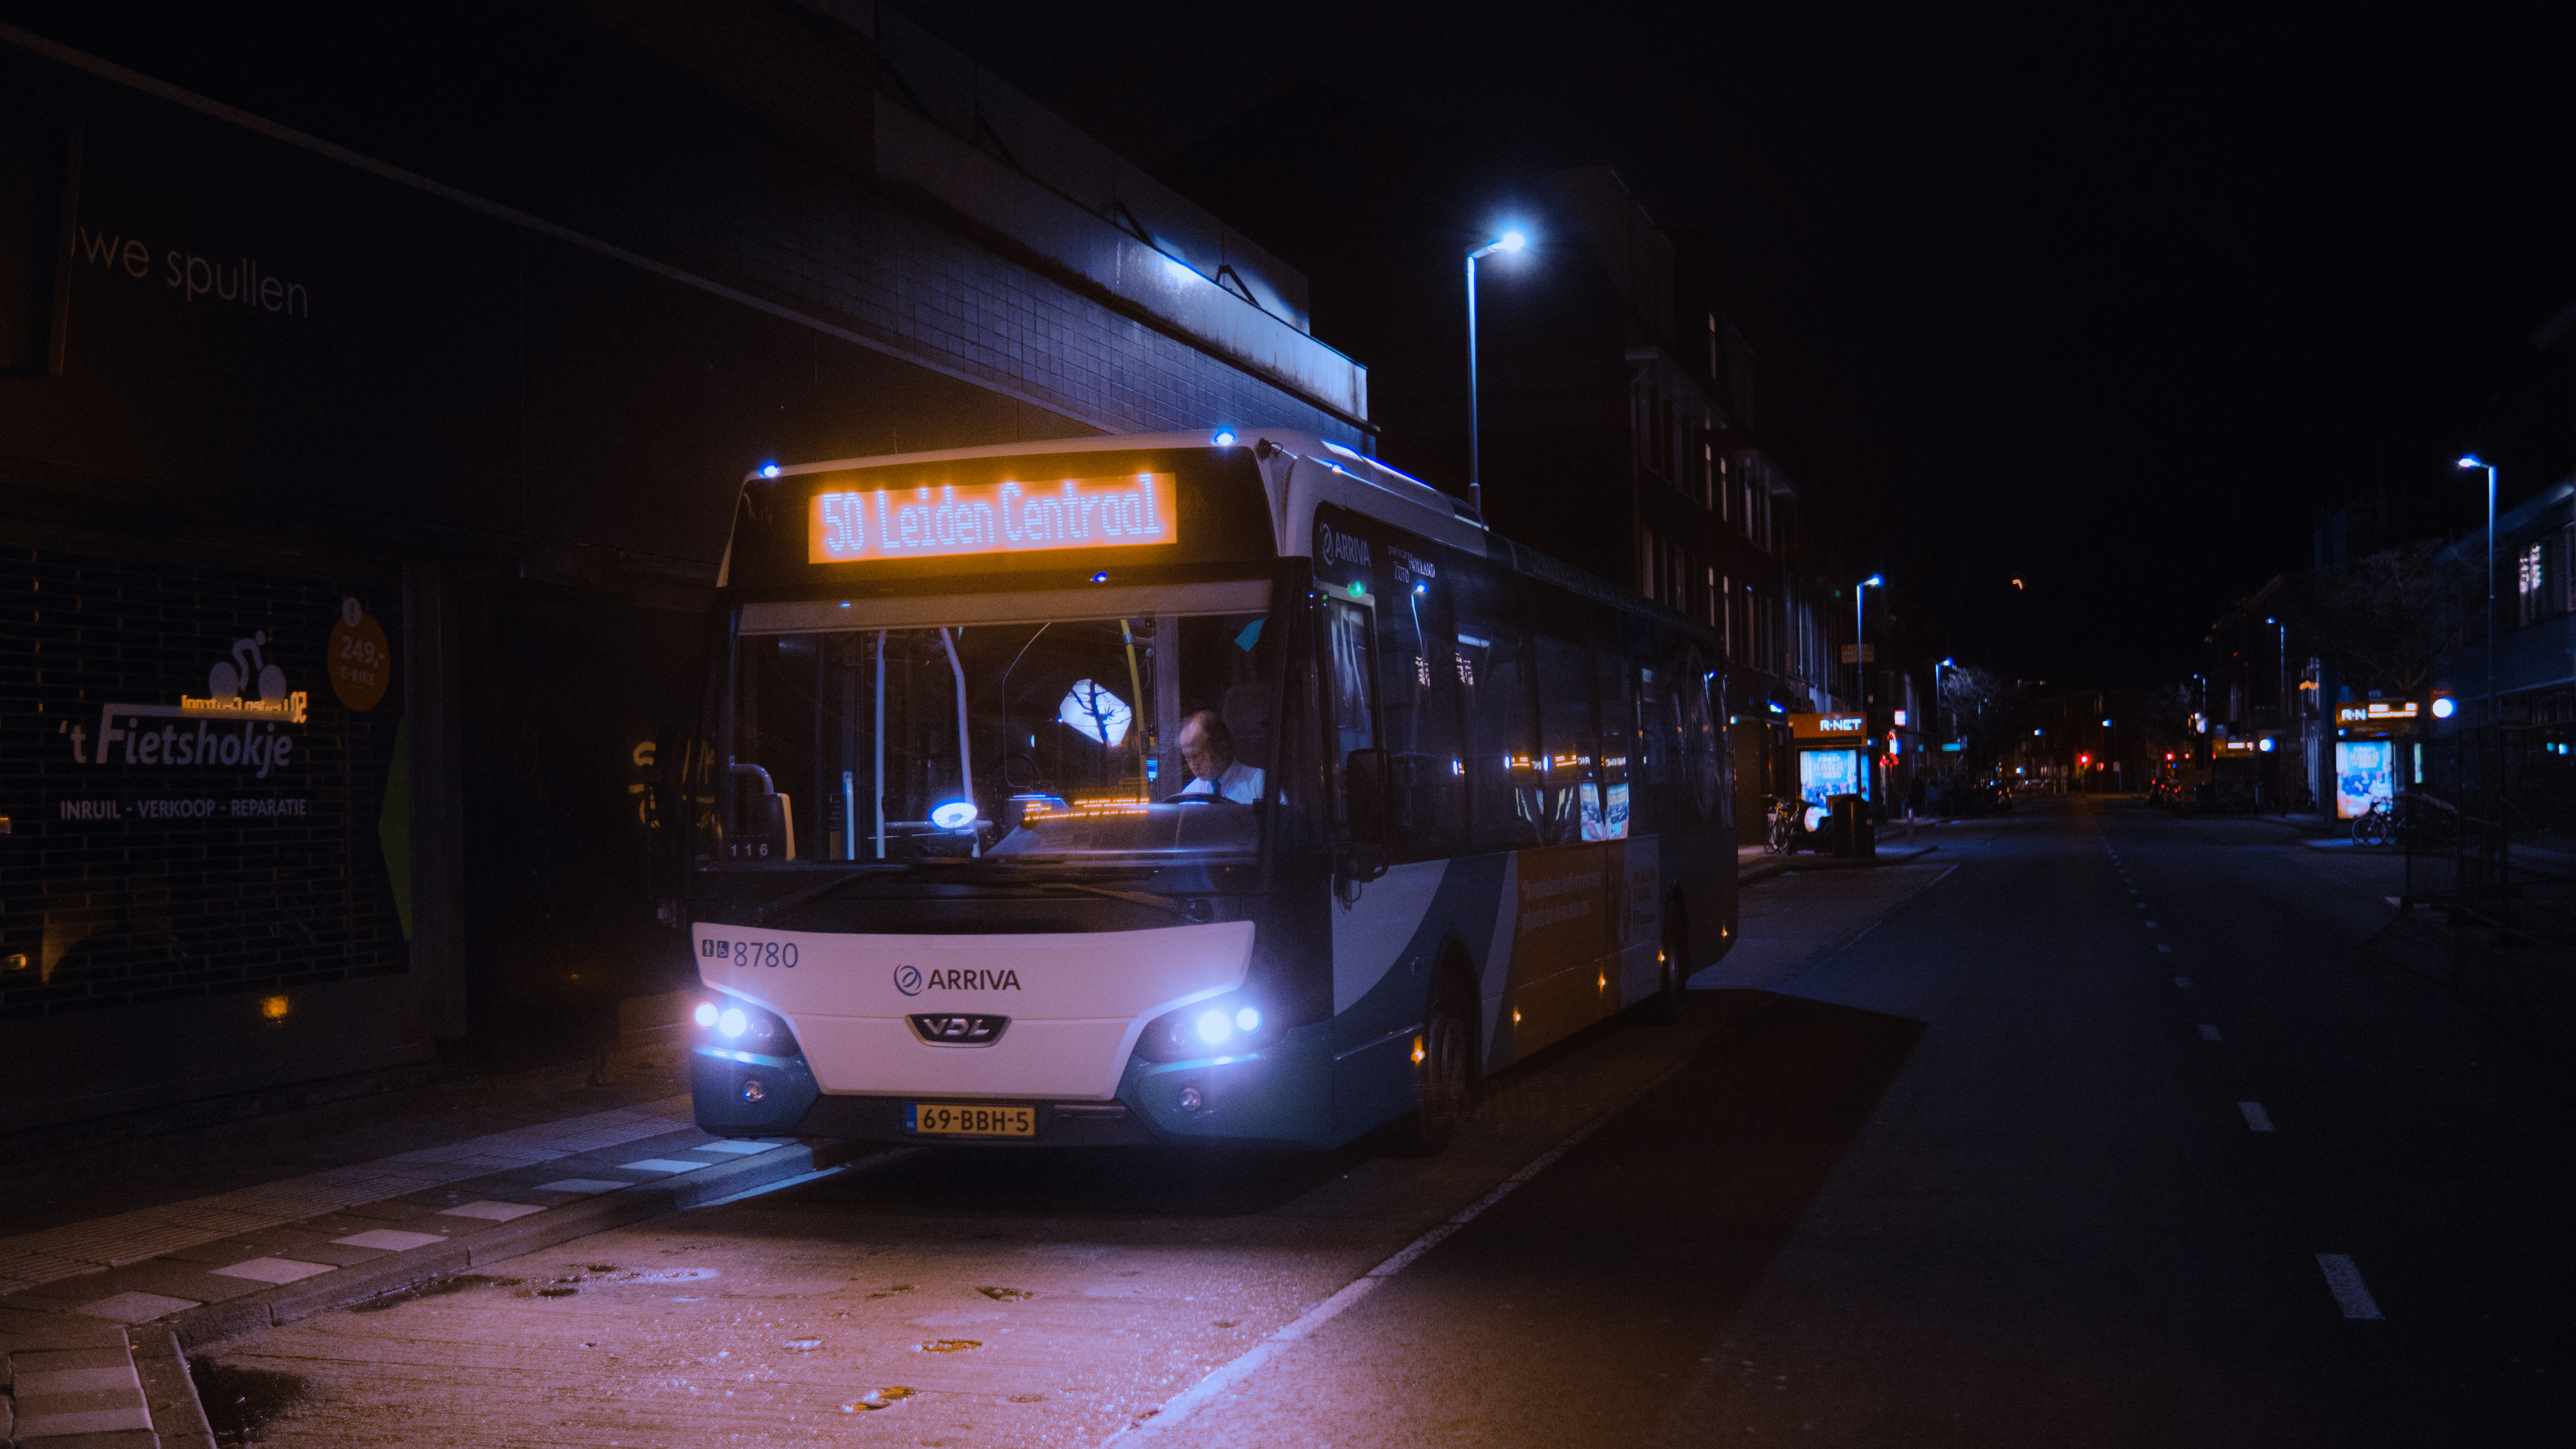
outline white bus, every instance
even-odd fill
[[[692,1064],[696,1120],[715,1134],[999,1144],[1231,1143],[1326,1148],[1384,1128],[1416,1150],[1437,1150],[1490,1074],[1632,1005],[1670,1011],[1688,977],[1732,942],[1736,907],[1729,748],[1711,699],[1718,642],[1695,621],[1490,533],[1467,508],[1424,483],[1314,436],[1249,428],[1233,433],[1089,438],[764,468],[744,482],[718,591],[724,623],[683,785],[691,818],[686,916],[702,986]]]

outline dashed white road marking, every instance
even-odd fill
[[[2277,1130],[2260,1102],[2243,1101],[2238,1104],[2249,1131],[2268,1133]]]
[[[2385,1320],[2383,1315],[2349,1255],[2320,1253],[2316,1255],[2318,1264],[2344,1316],[2354,1320]]]
[[[2214,1043],[2221,1040],[2221,1034],[2219,1028],[2213,1024],[2203,1023],[2199,1025],[2200,1036],[2206,1042]]]

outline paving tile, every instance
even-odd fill
[[[14,1375],[22,1376],[33,1373],[126,1369],[131,1368],[130,1353],[124,1346],[49,1351],[22,1351],[12,1355],[10,1366]]]
[[[64,1396],[101,1392],[140,1392],[139,1381],[130,1360],[109,1365],[32,1371],[14,1368],[13,1394],[23,1405],[50,1402]]]
[[[151,1434],[148,1409],[138,1389],[127,1396],[132,1402],[89,1409],[40,1411],[22,1406],[17,1418],[15,1433],[21,1443],[49,1440],[58,1445],[63,1437],[141,1430],[149,1440]]]
[[[110,1323],[64,1311],[42,1312],[0,1304],[0,1336],[19,1346],[12,1349],[13,1359],[35,1351],[92,1348],[112,1348],[123,1353],[125,1340],[120,1330]]]
[[[254,1286],[211,1274],[203,1264],[155,1258],[114,1271],[102,1292],[137,1291],[207,1302],[255,1290]]]
[[[496,1222],[504,1222],[545,1210],[542,1206],[493,1200],[479,1200],[443,1210],[441,1215],[484,1219]]]
[[[538,1190],[543,1191],[590,1195],[622,1189],[632,1184],[628,1182],[600,1179],[568,1178],[539,1185]]]
[[[261,1257],[209,1270],[216,1275],[242,1278],[272,1285],[288,1283],[334,1270],[332,1265],[274,1257]]]
[[[442,1235],[389,1229],[374,1229],[333,1240],[341,1245],[390,1251],[403,1251],[446,1241]]]
[[[616,1165],[624,1170],[665,1174],[677,1174],[701,1169],[710,1165],[706,1161],[662,1158],[648,1158]]]
[[[30,1445],[26,1449],[165,1449],[163,1442],[153,1431],[147,1430],[85,1432],[67,1437],[52,1438]]]
[[[432,1210],[424,1206],[390,1198],[383,1200],[353,1205],[332,1216],[367,1219],[376,1222],[405,1221],[426,1215]]]
[[[203,1300],[191,1300],[138,1291],[130,1291],[78,1306],[74,1311],[85,1316],[126,1324],[142,1323],[172,1313],[199,1306]]]
[[[756,1141],[734,1140],[714,1140],[695,1145],[687,1150],[708,1151],[739,1155],[748,1155],[768,1151],[785,1144]]]
[[[266,1255],[336,1267],[349,1267],[386,1256],[387,1250],[366,1248],[336,1243],[324,1238],[306,1237],[286,1242],[264,1242],[253,1246]]]

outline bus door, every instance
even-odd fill
[[[1596,650],[1570,639],[1538,634],[1534,673],[1539,735],[1530,800],[1539,848],[1520,851],[1516,864],[1517,919],[1511,972],[1512,1056],[1517,1059],[1614,1012],[1622,1000],[1624,969],[1618,959],[1625,894],[1625,846],[1608,836],[1614,799],[1625,810],[1627,780],[1604,777],[1604,733],[1596,707]],[[1616,797],[1605,788],[1614,782],[1622,788]]]

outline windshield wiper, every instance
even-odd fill
[[[781,912],[809,903],[855,882],[884,874],[909,873],[918,867],[912,862],[879,862],[853,868],[850,872],[813,886],[772,900],[753,911],[748,924],[759,925]]]

